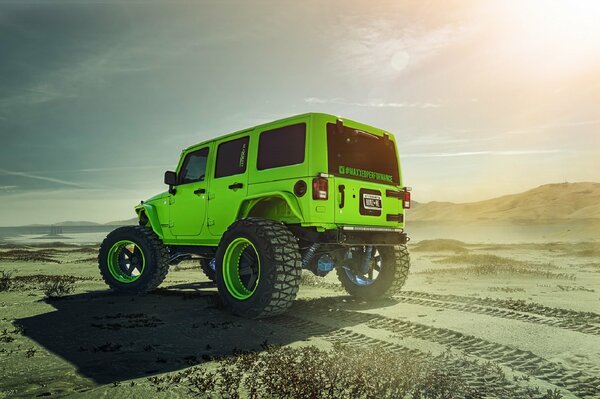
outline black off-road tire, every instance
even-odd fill
[[[301,256],[296,238],[283,223],[271,220],[259,218],[244,218],[233,223],[223,235],[216,254],[216,280],[220,297],[226,309],[237,315],[248,318],[261,318],[274,316],[284,313],[292,304],[297,294],[299,288],[302,268]],[[254,293],[248,299],[240,300],[233,297],[225,286],[223,274],[223,259],[229,244],[239,236],[251,241],[256,250],[260,263],[260,276]]]
[[[410,266],[410,258],[406,245],[399,245],[397,246],[381,246],[376,248],[382,256],[382,269],[380,273],[372,284],[361,286],[354,283],[348,276],[343,267],[335,268],[338,278],[349,295],[366,300],[372,300],[391,297],[400,291],[407,279]]]
[[[213,282],[217,281],[216,280],[215,271],[211,269],[209,265],[210,261],[210,259],[202,258],[199,261],[200,267],[203,272],[208,279]]]
[[[102,278],[112,290],[131,293],[145,293],[156,289],[166,277],[169,267],[168,261],[169,257],[168,249],[150,228],[139,226],[124,226],[116,229],[109,233],[102,243],[100,249],[98,257],[99,268]],[[118,281],[110,272],[108,266],[108,256],[110,249],[113,245],[122,240],[129,240],[135,243],[143,253],[146,263],[143,271],[140,276],[136,281],[125,283]]]

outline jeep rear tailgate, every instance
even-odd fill
[[[380,132],[374,133],[346,126],[340,123],[327,123],[328,169],[332,185],[331,192],[335,197],[335,215],[334,220],[336,224],[370,226],[403,227],[403,210],[402,205],[400,172],[395,142],[391,136]]]

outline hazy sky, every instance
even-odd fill
[[[101,222],[132,217],[134,204],[163,189],[163,171],[175,167],[182,148],[211,137],[289,115],[311,111],[332,113],[387,129],[397,135],[405,183],[413,187],[415,200],[472,201],[525,190],[544,183],[570,181],[600,181],[600,2],[594,0],[402,1],[220,1],[208,2],[58,2],[0,1],[0,225],[58,222],[64,220],[89,220]]]

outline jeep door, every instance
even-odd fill
[[[244,134],[231,138],[222,139],[216,142],[216,157],[214,171],[211,179],[208,206],[208,218],[207,223],[210,233],[215,236],[221,236],[229,226],[235,221],[240,204],[246,196],[248,183],[247,163],[248,159],[248,150],[250,143],[249,131]]]
[[[170,195],[170,229],[172,234],[176,236],[195,236],[200,235],[205,221],[208,184],[206,178],[209,158],[212,146],[208,145],[188,153],[183,160],[178,175],[178,184],[175,188],[175,193]]]

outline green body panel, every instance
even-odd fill
[[[207,197],[209,178],[202,181],[178,185],[176,188],[176,195],[169,195],[169,225],[170,233],[175,237],[196,237],[201,235],[205,230],[207,207]],[[195,150],[201,149],[205,147],[209,149],[209,158],[213,151],[214,145],[210,143],[194,149]],[[207,166],[206,176],[210,176],[214,166],[210,162]],[[202,189],[206,191],[196,194],[195,192]]]
[[[404,212],[398,199],[384,196],[386,190],[399,190],[403,187],[400,173],[400,182],[398,186],[349,178],[345,176],[334,176],[329,178],[329,201],[311,201],[318,206],[325,206],[325,211],[317,212],[313,206],[310,220],[314,223],[321,222],[325,224],[333,222],[338,226],[369,226],[403,228],[404,223],[386,221],[386,214],[391,213],[399,214]],[[313,124],[317,127],[313,133],[315,139],[310,144],[312,171],[328,171],[326,127],[327,123],[336,123],[338,118],[327,114],[313,114]],[[382,209],[381,216],[366,216],[359,213],[360,198],[359,194],[361,187],[380,191],[382,195]],[[394,143],[398,160],[401,159],[398,155],[394,136],[390,133],[374,127],[346,119],[342,119],[344,126],[365,131],[380,136],[387,135]],[[340,184],[345,186],[345,195],[344,208],[340,209],[341,195],[339,188]]]
[[[386,215],[404,213],[399,199],[385,196],[385,189],[394,189],[394,187],[365,181],[359,181],[347,178],[335,176],[330,180],[336,188],[335,197],[334,213],[333,217],[336,224],[341,225],[353,225],[387,227],[400,227],[399,223],[386,221]],[[360,192],[361,189],[368,189],[380,192],[382,201],[382,210],[380,216],[360,215],[360,203],[361,199]],[[338,187],[344,184],[345,190],[344,208],[340,209],[339,205],[342,199]]]
[[[225,231],[236,219],[236,212],[246,197],[248,188],[248,170],[252,162],[249,155],[256,151],[256,140],[252,140],[253,130],[250,129],[228,137],[215,140],[215,148],[218,148],[219,144],[235,139],[250,136],[249,145],[246,154],[247,158],[242,162],[245,162],[246,168],[245,172],[230,176],[215,178],[214,173],[210,172],[206,175],[210,178],[210,189],[208,195],[208,217],[207,221],[208,235],[219,238]],[[215,165],[215,155],[213,150],[213,154],[209,158],[209,165]],[[237,189],[230,189],[229,186],[241,183],[242,187]]]
[[[135,208],[138,214],[145,213],[156,234],[167,244],[217,246],[223,233],[235,220],[249,216],[263,217],[305,227],[316,227],[318,232],[343,226],[363,226],[403,228],[405,223],[386,220],[386,214],[403,214],[402,201],[397,198],[386,196],[386,190],[402,190],[402,181],[400,173],[400,184],[395,185],[356,179],[351,174],[328,173],[327,123],[336,123],[340,118],[329,114],[311,113],[295,116],[247,129],[192,146],[183,151],[177,169],[179,175],[186,155],[208,146],[209,152],[205,181],[176,186],[176,194],[165,192],[154,197]],[[306,123],[306,141],[304,162],[299,164],[263,170],[256,169],[259,135],[265,131],[299,123]],[[250,137],[245,159],[246,167],[244,172],[236,175],[218,178],[213,177],[218,144],[246,136]],[[381,192],[382,208],[380,216],[360,215],[361,188]],[[329,187],[327,200],[312,200],[312,180],[323,173],[328,175]],[[379,136],[387,135],[393,142],[399,160],[394,136],[386,131],[342,118],[343,125]],[[301,179],[307,184],[307,193],[301,196],[294,195],[294,186]],[[344,185],[344,207],[340,208],[341,196],[339,185]],[[242,184],[240,188],[230,189],[229,185]],[[204,188],[205,193],[193,193]]]
[[[236,219],[239,219],[250,216],[255,217],[261,217],[274,220],[278,220],[290,224],[301,223],[303,219],[302,210],[298,202],[296,197],[292,194],[291,189],[289,191],[285,190],[294,184],[298,180],[293,178],[293,182],[280,181],[275,185],[280,187],[273,187],[278,191],[269,191],[265,192],[263,185],[267,183],[256,186],[250,186],[248,194],[238,210]],[[258,193],[252,195],[253,191]]]

